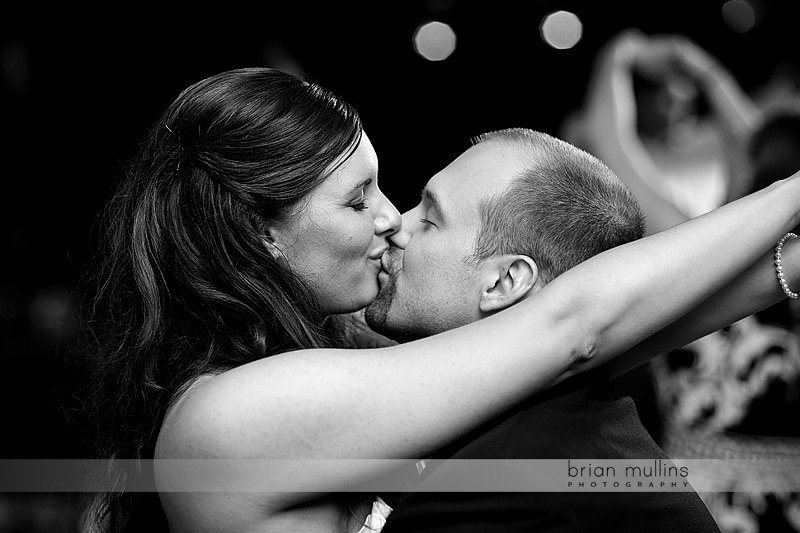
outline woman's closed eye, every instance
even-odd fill
[[[366,189],[368,185],[373,181],[369,180],[361,186],[359,192],[359,196],[350,203],[349,206],[350,207],[357,211],[362,211],[368,209],[368,205],[366,203]]]
[[[358,200],[350,205],[350,207],[357,211],[362,211],[368,209],[368,205],[366,204],[364,196],[362,195]]]

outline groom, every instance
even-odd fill
[[[597,253],[643,236],[644,219],[633,196],[602,162],[569,144],[532,130],[512,129],[481,135],[473,146],[428,182],[419,205],[403,215],[404,230],[393,249],[384,254],[380,296],[366,311],[367,323],[375,330],[403,343],[479,320],[534,295],[555,277]],[[425,492],[425,487],[448,478],[447,462],[441,468],[423,471],[418,489],[399,500],[382,533],[420,532],[613,531],[720,531],[696,492],[517,492],[513,493]],[[591,386],[576,387],[524,404],[435,455],[441,459],[668,459],[642,426],[631,398],[616,398],[607,379],[596,378]],[[632,365],[753,312],[731,294],[707,307],[724,310],[713,316],[702,308],[633,350],[623,365]],[[607,375],[619,371],[609,367]]]

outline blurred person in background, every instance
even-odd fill
[[[750,187],[746,147],[748,141],[763,119],[760,111],[736,80],[714,57],[685,37],[674,35],[648,37],[636,31],[627,30],[614,37],[597,56],[583,106],[566,118],[562,126],[562,137],[602,159],[633,189],[647,217],[647,234],[655,233],[684,220],[698,216],[744,194]]]
[[[732,324],[722,330],[653,360],[656,397],[665,425],[662,443],[672,457],[695,458],[778,459],[787,466],[781,470],[754,460],[735,476],[720,479],[717,471],[707,471],[702,496],[724,533],[747,532],[800,531],[800,428],[796,421],[800,419],[800,306],[796,299],[787,299]],[[752,136],[746,150],[751,165],[753,190],[759,190],[778,180],[781,173],[800,171],[800,107],[790,99],[783,105],[776,105],[766,112],[764,123]],[[739,490],[739,481],[746,479],[751,489]]]
[[[646,37],[636,32],[623,32],[599,54],[585,107],[565,122],[565,136],[585,147],[609,164],[634,190],[646,213],[649,233],[655,233],[768,184],[800,169],[800,142],[796,99],[787,98],[783,107],[771,101],[768,110],[762,111],[720,63],[694,44],[679,36]],[[800,390],[800,344],[797,337],[797,302],[790,299],[653,360],[646,372],[638,371],[638,393],[640,401],[654,401],[657,419],[648,425],[671,458],[785,457],[789,464],[800,464],[800,443],[796,425],[787,422],[797,419]],[[724,532],[749,531],[800,530],[797,491],[769,489],[783,481],[786,487],[800,486],[800,469],[793,467],[778,472],[760,469],[756,461],[746,467],[743,479],[763,479],[764,490],[746,493],[736,490],[736,479],[714,482],[717,472],[707,472],[708,486],[698,489]],[[660,81],[652,82],[654,72],[661,72]],[[706,111],[699,115],[698,103]]]

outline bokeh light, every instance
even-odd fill
[[[546,16],[543,20],[540,27],[540,33],[544,41],[555,49],[569,49],[573,47],[581,40],[583,27],[582,23],[578,17],[573,13],[564,10],[554,12]]]
[[[30,70],[28,46],[24,43],[20,42],[11,42],[0,45],[0,83],[11,90],[15,94],[21,94],[26,91],[30,83]]]
[[[723,4],[721,9],[723,19],[727,26],[733,31],[737,33],[745,33],[753,28],[756,22],[756,14],[753,5],[747,0],[728,0]]]
[[[55,335],[66,332],[65,328],[70,326],[69,322],[75,313],[70,300],[70,288],[60,285],[50,285],[39,288],[32,296],[27,309],[31,326],[40,332]]]
[[[420,56],[430,61],[441,61],[448,58],[454,51],[456,46],[456,35],[452,28],[448,25],[441,22],[434,21],[420,25],[415,32],[413,38],[413,42],[415,50]]]

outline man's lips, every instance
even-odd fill
[[[369,255],[369,258],[373,260],[381,260],[385,253],[389,248],[388,246],[384,246],[375,252]]]
[[[393,261],[394,254],[392,248],[385,253],[381,257],[381,270],[385,272],[390,275],[394,273],[398,270],[396,266],[397,261]]]

